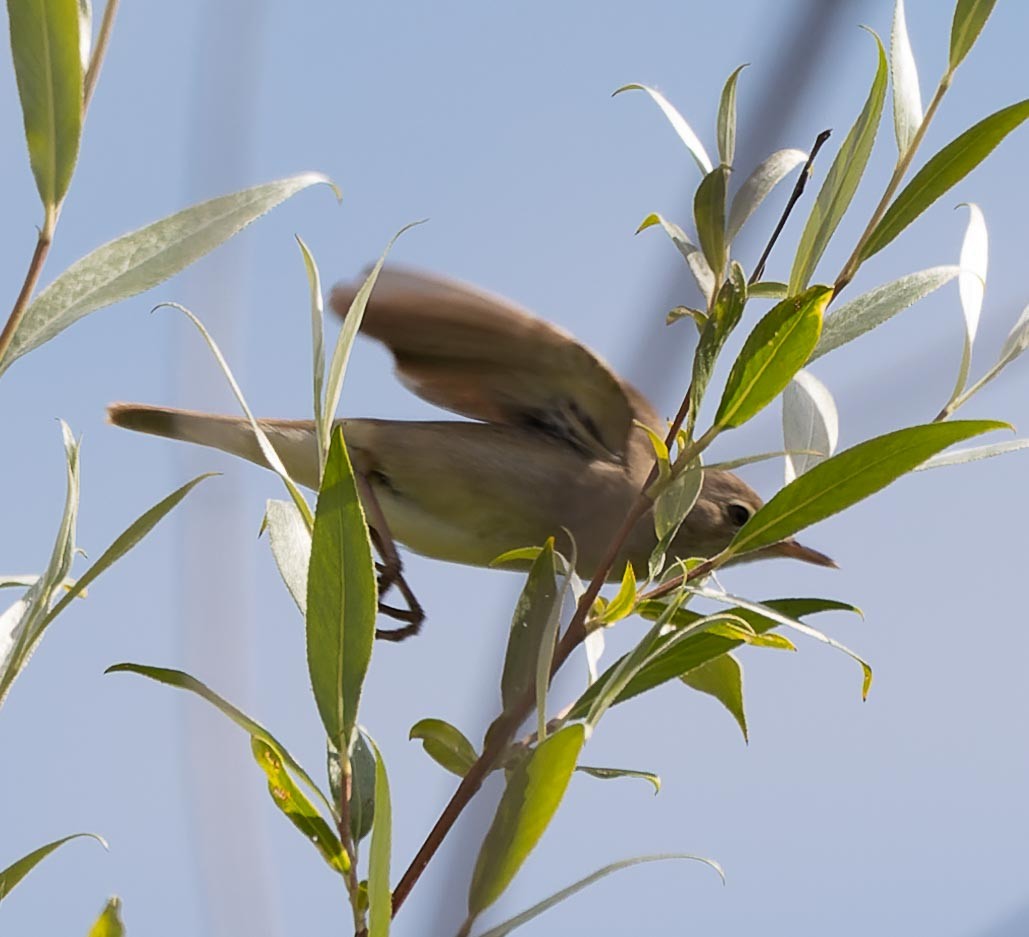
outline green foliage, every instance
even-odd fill
[[[375,629],[377,590],[369,536],[341,428],[333,433],[316,509],[308,577],[306,625],[308,666],[317,707],[329,739],[340,752],[348,749],[356,721],[362,686],[370,661]]]
[[[124,937],[125,930],[121,917],[121,901],[113,896],[106,904],[102,912],[92,926],[87,937]]]
[[[446,770],[460,777],[465,775],[478,758],[478,754],[472,744],[460,730],[443,720],[430,718],[420,719],[409,731],[409,740],[420,739],[427,754]]]
[[[83,69],[80,55],[78,0],[8,0],[12,53],[32,171],[46,213],[48,230],[56,223],[56,214],[69,186],[77,157],[83,117]]]
[[[376,817],[372,833],[368,872],[369,937],[385,937],[389,934],[392,915],[390,876],[391,839],[392,835],[392,818],[390,792],[384,761],[378,748],[371,742],[375,757],[375,788]]]
[[[584,725],[574,723],[551,735],[529,754],[511,773],[493,821],[484,840],[473,872],[468,901],[470,916],[476,916],[496,901],[506,889],[550,823],[564,795],[585,739]]]
[[[11,892],[40,862],[67,842],[80,838],[90,838],[100,843],[106,849],[108,844],[99,836],[92,833],[77,833],[56,840],[36,849],[22,857],[0,872],[0,901],[7,897]]]

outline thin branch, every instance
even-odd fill
[[[51,245],[52,235],[52,225],[45,225],[39,234],[34,252],[27,271],[26,276],[11,313],[0,335],[0,362],[2,362],[7,352],[37,284]]]
[[[344,750],[338,754],[341,777],[338,831],[340,835],[340,840],[348,859],[349,868],[346,874],[346,884],[353,915],[355,930],[355,937],[362,937],[366,932],[364,917],[358,903],[359,883],[357,868],[358,858],[351,827],[352,768],[349,757]]]
[[[83,118],[88,109],[96,86],[109,43],[114,21],[120,0],[107,0],[100,28],[88,68],[84,76],[83,85]]]
[[[795,205],[802,195],[812,171],[814,161],[819,151],[831,134],[831,128],[821,132],[817,137],[778,223],[775,228],[748,282],[748,286],[759,282],[764,273],[766,262],[788,219]]]

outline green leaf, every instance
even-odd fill
[[[358,731],[350,753],[351,773],[351,795],[350,802],[351,830],[354,841],[358,842],[370,833],[374,824],[375,810],[375,791],[377,760],[371,741],[363,732]],[[338,791],[335,802],[339,802]]]
[[[711,696],[723,705],[740,727],[745,741],[749,741],[743,694],[743,675],[742,666],[732,655],[727,653],[696,668],[680,677],[681,681],[695,690]]]
[[[739,322],[748,298],[748,286],[742,268],[737,262],[732,262],[727,280],[721,285],[707,322],[701,332],[694,355],[690,388],[690,403],[685,427],[687,435],[692,437],[699,411],[718,357],[726,341]]]
[[[254,759],[264,772],[268,781],[268,791],[274,803],[307,840],[312,843],[329,866],[342,875],[349,870],[350,864],[337,835],[293,780],[277,749],[260,738],[251,737],[251,746]]]
[[[773,281],[764,281],[750,285],[748,288],[749,295],[754,298],[764,298],[778,300],[786,299],[788,295],[788,285],[784,283]]]
[[[715,289],[715,276],[707,262],[702,251],[692,242],[680,226],[666,219],[658,213],[652,213],[645,218],[636,230],[636,234],[656,225],[660,225],[685,260],[706,303],[710,305]]]
[[[333,432],[315,516],[307,594],[307,659],[315,700],[327,734],[338,750],[348,749],[357,719],[359,701],[373,646],[377,608],[376,579],[367,527],[341,427]]]
[[[51,620],[50,609],[54,594],[65,587],[75,551],[75,534],[79,501],[79,445],[67,424],[60,421],[67,466],[65,503],[61,521],[47,568],[34,585],[16,602],[0,616],[0,705],[1,707],[14,681],[26,665]]]
[[[527,923],[561,902],[614,872],[639,864],[659,861],[676,860],[698,861],[714,869],[722,879],[724,885],[725,877],[721,867],[716,861],[693,855],[668,853],[640,856],[619,861],[605,866],[590,875],[555,893],[512,918],[482,933],[477,937],[505,937],[523,924]]]
[[[957,266],[939,266],[904,276],[874,289],[841,306],[825,317],[821,336],[811,356],[812,361],[875,328],[955,278],[961,269]]]
[[[425,718],[416,723],[409,732],[409,739],[420,739],[427,754],[445,769],[462,778],[476,761],[478,755],[473,745],[460,730],[443,720],[431,718]]]
[[[612,93],[612,97],[629,90],[641,90],[646,92],[659,107],[696,162],[702,173],[706,174],[712,171],[712,163],[705,149],[699,139],[676,108],[657,90],[647,86],[633,83],[621,87]]]
[[[468,901],[469,914],[474,917],[495,902],[506,889],[550,823],[563,797],[585,739],[585,727],[581,724],[568,725],[551,735],[522,760],[511,773],[494,818],[481,847],[472,877]]]
[[[302,767],[267,729],[190,675],[177,670],[130,663],[118,663],[107,668],[104,673],[133,673],[163,684],[188,691],[207,701],[253,738],[262,741],[275,751],[290,770],[324,806],[330,815],[335,812],[323,793]]]
[[[694,201],[694,215],[698,238],[705,260],[719,282],[724,274],[728,256],[728,244],[726,236],[726,193],[729,169],[723,165],[711,171],[701,182],[696,191]]]
[[[648,577],[654,580],[664,566],[665,557],[682,524],[698,499],[703,483],[703,470],[699,457],[682,469],[667,487],[658,495],[653,508],[655,531],[658,538],[657,543],[651,553],[648,566]]]
[[[644,780],[653,786],[655,796],[661,789],[661,779],[656,773],[636,770],[598,767],[578,765],[575,770],[581,772],[598,779],[605,780],[628,778]]]
[[[88,937],[124,937],[125,933],[124,925],[121,919],[121,901],[116,897],[112,897],[107,902],[103,910],[89,931]]]
[[[900,158],[905,156],[923,120],[923,113],[917,68],[908,34],[903,0],[896,0],[891,43],[891,66],[893,81],[893,108],[896,139]]]
[[[859,261],[864,262],[894,240],[898,235],[940,197],[981,163],[1005,137],[1029,117],[1029,98],[994,113],[978,123],[945,146],[930,159],[901,192],[887,210],[861,249]]]
[[[615,696],[611,705],[618,704],[664,683],[680,677],[746,643],[742,638],[732,639],[726,637],[714,626],[681,642],[673,642],[675,632],[659,635],[646,650],[646,662]],[[837,601],[820,599],[781,599],[764,601],[761,605],[795,618],[826,611],[858,611],[854,606]],[[610,666],[591,687],[586,690],[569,711],[567,719],[582,718],[588,713],[599,695],[607,693],[627,655]],[[640,615],[651,620],[665,620],[679,630],[694,625],[705,616],[682,607],[668,617],[666,603],[653,601],[641,604],[637,610]],[[744,608],[734,607],[727,610],[727,615],[745,620],[759,636],[778,627],[778,622],[766,616]]]
[[[315,173],[305,173],[200,203],[101,246],[70,266],[33,300],[29,306],[0,365],[0,374],[17,358],[47,341],[88,313],[148,290],[185,268],[231,237],[248,224],[301,190],[320,183],[333,185],[325,176]]]
[[[501,681],[501,696],[503,708],[506,712],[525,695],[535,683],[535,676],[542,638],[549,618],[557,601],[558,591],[554,560],[553,539],[549,538],[533,563],[513,614]]]
[[[295,504],[285,501],[267,500],[264,525],[267,529],[273,557],[282,578],[302,615],[306,616],[308,578],[311,550],[311,534]]]
[[[953,18],[950,38],[949,71],[953,72],[968,53],[976,41],[993,9],[996,0],[958,0]]]
[[[806,287],[824,251],[850,204],[864,171],[876,137],[884,102],[888,78],[888,69],[885,51],[877,35],[869,30],[876,43],[877,51],[877,68],[865,105],[842,145],[818,194],[804,230],[794,261],[789,282],[790,295],[798,293]]]
[[[92,838],[107,849],[107,843],[98,835],[91,833],[77,833],[59,839],[42,846],[19,859],[6,868],[0,871],[0,902],[4,899],[21,881],[32,869],[53,852],[69,841],[79,838]]]
[[[775,186],[790,172],[807,160],[807,153],[796,149],[783,149],[773,153],[761,163],[757,167],[745,181],[732,199],[727,230],[727,237],[730,242],[734,241],[742,227]]]
[[[331,429],[341,396],[344,377],[352,346],[361,324],[372,291],[388,255],[398,238],[411,228],[424,223],[420,221],[406,225],[391,238],[386,248],[356,293],[345,316],[332,356],[326,381],[324,404],[321,409],[322,428],[320,437],[323,441],[322,462],[325,461]]]
[[[636,579],[631,563],[627,562],[618,592],[610,601],[598,619],[599,623],[606,625],[614,623],[630,615],[634,606],[637,586]]]
[[[877,437],[854,446],[815,466],[781,490],[752,516],[736,534],[723,555],[735,556],[774,544],[813,524],[847,508],[881,489],[951,445],[987,432],[1009,428],[1007,424],[995,421],[957,421],[909,427]]]
[[[774,306],[758,323],[748,337],[730,372],[714,423],[724,429],[742,425],[777,397],[810,356],[817,343],[821,330],[823,313],[833,294],[832,288],[815,286]]]
[[[683,318],[690,318],[696,326],[699,334],[708,320],[708,315],[703,311],[693,308],[679,305],[675,307],[666,314],[666,324],[669,325]]]
[[[392,915],[390,868],[392,829],[391,800],[387,774],[381,753],[373,741],[369,739],[375,755],[375,793],[376,813],[372,833],[368,866],[369,937],[388,937]]]
[[[327,422],[323,417],[325,368],[326,364],[324,345],[324,305],[320,274],[316,261],[306,244],[299,235],[295,235],[303,260],[309,287],[312,345],[313,412],[319,458],[318,463],[318,480],[319,484],[328,452],[331,417]]]
[[[127,527],[92,565],[65,592],[60,601],[56,603],[44,621],[44,628],[76,598],[80,596],[97,577],[130,551],[156,527],[159,522],[169,513],[201,482],[218,473],[206,473],[196,477],[170,494],[141,515]]]
[[[84,78],[88,69],[92,52],[92,30],[93,14],[91,0],[78,0],[79,32],[79,46],[81,66]]]
[[[67,193],[77,157],[82,126],[83,72],[80,58],[79,13],[77,0],[8,0],[12,54],[32,170],[48,219],[46,227],[52,227],[57,209]]]
[[[996,377],[1002,370],[1019,357],[1029,348],[1029,306],[1027,306],[1006,338],[1002,346],[997,362],[976,382],[948,405],[947,416],[964,403]]]
[[[737,112],[736,102],[738,77],[740,73],[747,65],[743,64],[733,71],[725,83],[721,96],[717,118],[717,138],[721,164],[733,166],[735,154]]]

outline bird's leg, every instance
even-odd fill
[[[361,472],[355,473],[360,495],[369,521],[369,531],[372,542],[382,561],[375,566],[379,573],[378,587],[379,599],[378,610],[386,616],[406,623],[403,627],[392,629],[376,629],[376,638],[393,641],[400,641],[418,633],[425,616],[422,608],[403,576],[401,560],[379,502],[367,478]],[[381,599],[393,585],[397,587],[407,606],[403,609],[384,604]]]

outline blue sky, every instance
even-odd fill
[[[321,770],[320,730],[306,680],[301,622],[257,533],[266,498],[281,496],[273,476],[214,455],[120,432],[104,424],[105,403],[133,400],[232,410],[227,388],[188,322],[153,304],[178,299],[202,316],[229,356],[255,410],[272,417],[310,414],[307,291],[294,232],[311,244],[326,283],[355,274],[405,222],[430,218],[398,243],[395,258],[500,291],[577,334],[673,413],[688,373],[690,327],[662,325],[671,304],[696,301],[677,254],[658,231],[632,234],[651,210],[685,222],[697,168],[646,96],[609,94],[630,80],[658,85],[710,145],[721,82],[740,62],[740,136],[760,127],[765,148],[807,147],[821,128],[835,127],[830,155],[862,105],[875,62],[862,22],[888,35],[892,5],[881,0],[844,3],[833,32],[821,40],[794,17],[813,3],[371,4],[183,1],[174,5],[125,3],[87,125],[80,160],[43,282],[98,244],[197,200],[309,168],[328,172],[345,192],[341,207],[326,189],[307,191],[171,282],[84,321],[12,368],[0,384],[4,510],[0,570],[26,572],[44,563],[59,516],[64,471],[56,416],[84,435],[80,545],[94,557],[131,518],[196,472],[223,470],[55,625],[0,713],[0,863],[76,829],[104,833],[112,851],[77,842],[47,861],[2,907],[4,933],[83,933],[109,893],[122,895],[130,934],[339,934],[346,916],[340,884],[269,803],[243,735],[204,704],[130,676],[101,674],[119,659],[186,668],[265,722],[314,773]],[[577,777],[553,827],[490,919],[498,920],[609,861],[642,852],[685,851],[716,857],[728,871],[725,889],[704,868],[675,864],[630,870],[549,913],[525,934],[580,933],[857,935],[914,931],[950,937],[1023,933],[1029,916],[1025,653],[1026,458],[1019,455],[915,476],[804,536],[841,563],[837,572],[775,562],[728,571],[725,586],[753,597],[824,594],[860,604],[866,619],[823,618],[824,627],[872,661],[877,681],[866,704],[852,661],[810,642],[797,654],[745,653],[751,743],[713,702],[675,686],[610,714],[588,750],[589,763],[658,771],[665,787],[655,800],[644,785]],[[409,576],[430,616],[418,641],[376,648],[363,717],[384,751],[395,795],[394,869],[404,868],[452,790],[454,780],[428,761],[406,730],[423,715],[449,719],[476,740],[498,707],[498,675],[518,577],[408,558]],[[956,261],[967,213],[957,203],[977,201],[990,227],[990,273],[973,375],[983,371],[1025,303],[1027,133],[1023,128],[859,275],[850,295],[916,269]],[[932,417],[949,394],[961,355],[958,289],[948,286],[888,326],[813,368],[838,397],[842,445]],[[991,111],[1026,96],[1026,6],[1000,3],[930,131],[927,154]],[[5,55],[0,65],[0,146],[5,206],[0,231],[0,281],[17,293],[40,218],[25,152],[13,76]],[[495,779],[455,831],[397,921],[396,934],[451,934],[461,916],[470,866],[499,789]],[[347,378],[341,413],[418,419],[435,411],[398,387],[382,350],[361,343]],[[907,14],[926,99],[944,65],[951,4],[910,0]],[[888,114],[855,209],[826,254],[820,276],[834,276],[887,179],[895,152]],[[1029,427],[1029,371],[1023,361],[990,386],[967,410]],[[730,456],[779,447],[776,407],[717,448]],[[787,74],[815,60],[799,102],[765,94],[788,48]],[[766,497],[782,482],[781,466],[770,462],[744,474]],[[773,199],[741,256],[751,265],[782,201]],[[790,250],[778,250],[769,272],[784,277]],[[742,172],[767,154],[740,146]],[[627,621],[611,644],[623,647],[639,629]]]

